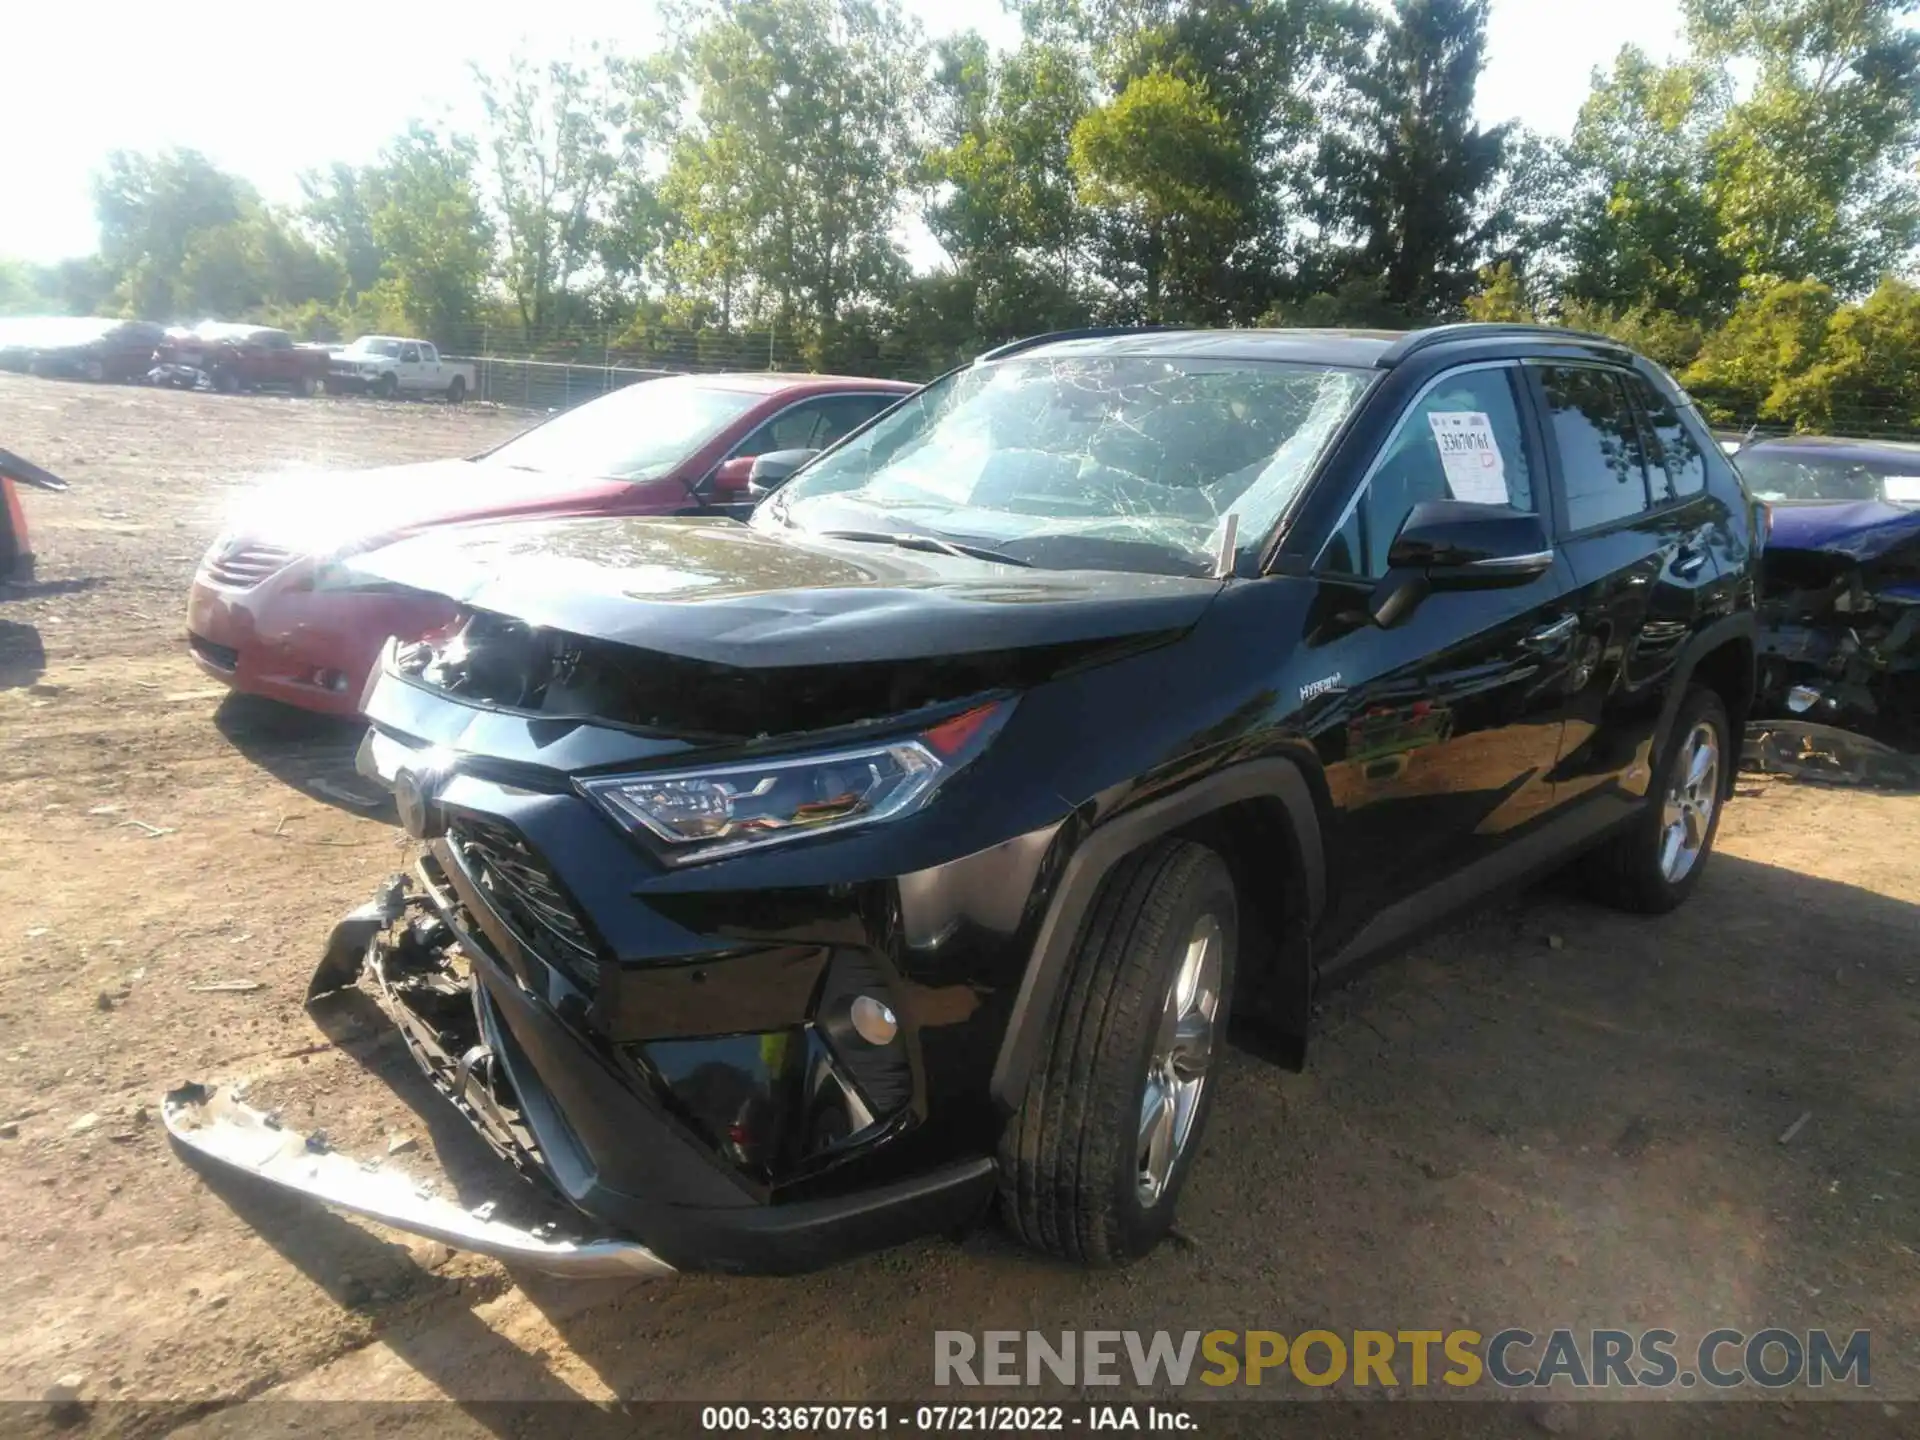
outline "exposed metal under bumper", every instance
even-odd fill
[[[675,1273],[673,1267],[638,1243],[617,1239],[559,1241],[486,1217],[487,1205],[472,1211],[422,1192],[416,1182],[397,1172],[372,1169],[316,1140],[279,1126],[271,1117],[240,1102],[231,1093],[191,1083],[166,1094],[161,1105],[164,1122],[175,1142],[200,1156],[395,1229],[552,1274],[578,1278],[658,1277]]]

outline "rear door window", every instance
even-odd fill
[[[1324,552],[1321,569],[1375,579],[1386,574],[1388,551],[1414,505],[1427,501],[1452,499],[1476,503],[1507,504],[1524,511],[1535,510],[1534,486],[1514,388],[1517,372],[1512,366],[1478,368],[1442,378],[1404,414],[1352,508]]]
[[[421,357],[419,346],[410,344],[403,346],[400,358],[403,363],[417,363]]]
[[[1701,493],[1706,484],[1706,461],[1701,448],[1674,405],[1642,377],[1635,374],[1626,380],[1653,432],[1656,482],[1664,476],[1664,495],[1659,482],[1654,486],[1656,499],[1681,498]]]
[[[1624,521],[1652,507],[1645,442],[1618,373],[1594,366],[1548,366],[1541,369],[1550,431],[1560,457],[1570,530],[1577,532]]]

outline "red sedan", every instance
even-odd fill
[[[823,448],[914,390],[907,383],[840,377],[735,374],[670,377],[636,384],[567,411],[479,457],[286,481],[258,492],[240,508],[203,559],[188,600],[188,642],[200,668],[237,690],[325,713],[352,715],[387,636],[420,637],[451,617],[449,606],[430,597],[358,586],[342,577],[338,560],[431,526],[513,517],[715,512],[745,503],[752,458],[772,451]]]

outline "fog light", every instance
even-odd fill
[[[853,1001],[850,1011],[851,1023],[856,1033],[869,1044],[882,1047],[892,1041],[898,1030],[898,1022],[892,1010],[880,1000],[862,994]]]

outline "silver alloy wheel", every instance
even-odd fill
[[[1693,727],[1676,757],[1663,808],[1660,865],[1667,882],[1677,884],[1689,874],[1704,852],[1718,799],[1720,745],[1717,727],[1703,719]]]
[[[1138,1130],[1137,1171],[1138,1194],[1143,1207],[1151,1208],[1164,1194],[1177,1163],[1190,1140],[1213,1053],[1215,1022],[1219,1011],[1225,937],[1217,917],[1208,912],[1197,918],[1167,993],[1149,1061]]]

